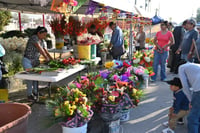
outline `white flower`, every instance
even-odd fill
[[[140,59],[134,59],[133,62],[134,64],[138,64],[140,61]]]
[[[144,58],[146,62],[150,62],[151,61],[150,57],[144,57]]]

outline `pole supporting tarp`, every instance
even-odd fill
[[[22,31],[21,18],[21,12],[18,12],[19,25],[19,30]]]
[[[45,27],[45,15],[43,13],[42,17],[43,19],[43,27]]]

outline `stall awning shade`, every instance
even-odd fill
[[[109,6],[113,8],[116,8],[120,10],[128,12],[134,13],[138,12],[135,10],[134,3],[134,1],[132,0],[93,0],[93,1],[106,5],[104,6]]]

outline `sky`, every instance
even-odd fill
[[[196,17],[196,12],[198,7],[199,9],[200,5],[200,0],[151,0],[152,3],[151,7],[151,11],[155,13],[155,9],[158,8],[160,9],[160,14],[158,15],[164,19],[165,19],[169,20],[171,17],[172,21],[174,21],[178,23],[179,23],[185,20],[186,19],[191,18],[193,14],[193,17]],[[142,0],[137,0],[140,1]]]
[[[151,0],[151,6],[150,10],[152,13],[148,16],[153,17],[155,14],[155,10],[156,8],[159,9],[159,16],[163,18],[164,19],[169,21],[170,19],[171,18],[173,22],[181,23],[182,22],[186,19],[191,18],[193,14],[193,17],[196,17],[196,11],[198,10],[196,9],[200,7],[200,0]],[[144,4],[145,0],[137,0],[137,6],[140,7],[142,5],[144,8]],[[39,18],[43,16],[39,15],[30,15],[30,17],[34,17],[34,18],[38,17]]]

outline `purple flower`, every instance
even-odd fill
[[[128,81],[128,76],[125,74],[124,73],[121,77],[121,81],[129,82]]]
[[[102,70],[104,71],[100,71],[100,73],[101,77],[105,79],[108,78],[108,77],[110,73],[108,70]]]

